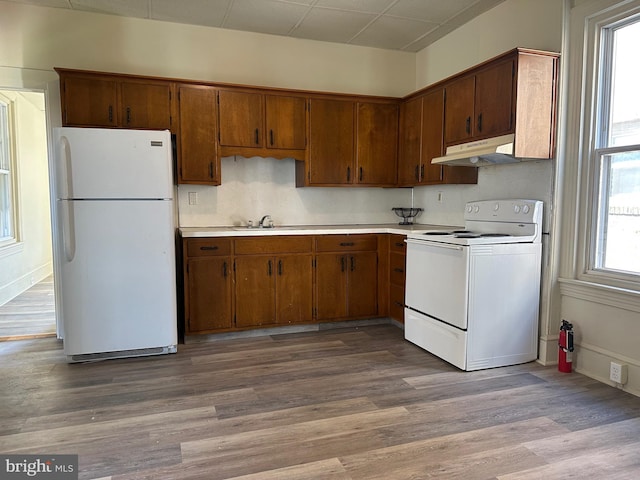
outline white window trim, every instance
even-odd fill
[[[573,8],[570,26],[571,30],[569,59],[571,63],[568,86],[569,109],[566,133],[567,137],[564,218],[569,224],[565,229],[561,275],[566,281],[575,280],[584,286],[590,285],[607,288],[619,293],[621,289],[640,295],[640,280],[637,276],[614,272],[591,269],[591,246],[597,241],[596,234],[595,211],[591,207],[596,200],[598,174],[595,170],[598,166],[595,156],[589,153],[595,151],[599,120],[597,116],[597,95],[594,88],[597,83],[598,63],[600,55],[600,39],[597,33],[603,27],[640,13],[640,0],[619,1],[600,0],[582,2]]]
[[[14,254],[22,251],[21,242],[21,230],[18,188],[18,183],[19,179],[18,172],[18,163],[16,146],[15,109],[14,101],[0,93],[0,100],[7,105],[9,125],[10,163],[10,176],[12,200],[13,220],[13,237],[5,240],[0,240],[0,250],[3,250],[2,257]]]

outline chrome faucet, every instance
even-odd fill
[[[259,224],[259,228],[271,228],[273,227],[273,223],[270,215],[265,215],[260,219]]]

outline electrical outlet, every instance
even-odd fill
[[[188,201],[189,205],[197,205],[198,201],[198,197],[197,192],[188,192]]]
[[[438,191],[437,194],[437,201],[438,203],[442,203],[443,201],[443,193],[442,191]]]
[[[610,380],[619,384],[625,384],[627,381],[627,365],[614,362],[611,362],[610,367]]]

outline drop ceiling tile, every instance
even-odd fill
[[[121,16],[145,18],[149,16],[148,8],[149,4],[148,0],[70,0],[73,9],[78,10],[112,14]]]
[[[350,42],[357,45],[391,49],[399,49],[413,42],[439,25],[436,24],[404,18],[381,16]]]
[[[463,25],[478,16],[494,7],[499,4],[506,0],[479,0],[467,9],[462,11],[448,22],[459,26]]]
[[[416,19],[438,23],[442,23],[458,14],[461,11],[469,7],[479,0],[400,0],[388,10],[386,14]]]
[[[10,0],[11,2],[16,3],[27,4],[31,5],[51,7],[64,8],[69,8],[69,2],[66,0]]]
[[[221,26],[231,2],[231,0],[217,0],[212,2],[211,0],[190,0],[187,2],[177,2],[174,0],[151,0],[151,18],[159,20],[183,23],[217,27]]]
[[[309,9],[309,7],[301,4],[271,0],[235,0],[222,27],[232,29],[279,35],[287,35]]]
[[[370,22],[376,18],[376,14],[371,14],[359,12],[350,12],[321,8],[313,8],[298,27],[292,34],[294,37],[323,41],[343,43],[347,42],[352,38]]]
[[[435,42],[459,27],[458,25],[448,24],[444,24],[434,29],[426,34],[425,36],[418,39],[414,42],[410,44],[405,46],[404,50],[411,52],[418,52],[424,48]]]
[[[390,5],[394,3],[394,0],[318,0],[314,7],[327,7],[342,10],[376,13],[381,13]]]

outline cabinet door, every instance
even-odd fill
[[[373,103],[358,103],[357,110],[357,148],[356,161],[357,165],[356,182],[360,184],[381,185],[392,185],[396,183],[397,175],[397,159],[399,116],[397,104]]]
[[[512,132],[512,114],[514,83],[514,59],[490,67],[476,75],[475,96],[475,114],[474,135],[485,137]]]
[[[347,318],[347,312],[346,289],[347,291],[346,275],[348,256],[339,254],[321,254],[316,256],[315,278],[316,290],[316,320],[327,320],[343,318]]]
[[[348,254],[348,316],[351,317],[373,316],[377,315],[377,252],[361,252]]]
[[[171,108],[170,83],[152,84],[133,82],[122,82],[121,85],[121,125],[126,128],[136,128],[162,130],[171,128]]]
[[[462,78],[452,83],[446,87],[445,118],[445,129],[444,136],[446,145],[459,143],[470,138],[473,134],[472,128],[474,116],[475,76],[470,75]]]
[[[306,98],[300,97],[265,95],[267,148],[282,149],[304,149],[306,146]]]
[[[235,288],[236,308],[236,327],[270,325],[276,323],[275,312],[275,259],[270,256],[248,256],[235,258],[235,274],[236,284]]]
[[[309,184],[316,185],[326,184],[330,185],[349,184],[353,182],[354,174],[354,116],[355,104],[351,101],[319,99],[311,99],[309,114]]]
[[[232,328],[231,274],[229,257],[201,257],[189,259],[187,263],[187,283],[186,287],[188,316],[187,321],[187,333],[195,333]]]
[[[97,78],[65,76],[62,85],[64,94],[63,115],[65,126],[81,126],[114,127],[118,125],[117,110],[117,85],[116,80]]]
[[[216,90],[210,87],[180,86],[178,91],[179,107],[179,128],[180,134],[178,140],[179,155],[178,159],[179,171],[179,183],[194,183],[216,185],[220,185],[220,167],[216,152],[217,117],[216,112]]]
[[[246,147],[263,147],[263,120],[264,116],[263,103],[263,95],[256,93],[241,92],[225,90],[219,90],[219,123],[220,145]]]
[[[400,108],[400,133],[398,167],[398,182],[399,186],[416,185],[419,181],[420,175],[422,129],[422,119],[423,99],[420,97],[402,104]]]
[[[433,158],[441,156],[444,152],[443,137],[444,109],[444,89],[437,89],[423,97],[423,103],[422,146],[422,151],[420,173],[421,182],[426,183],[440,183],[443,179],[443,167],[437,164],[433,165],[431,162]]]
[[[291,255],[276,258],[276,307],[278,324],[291,324],[312,321],[312,255]]]

